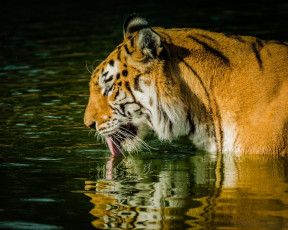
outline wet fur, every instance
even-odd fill
[[[85,124],[96,122],[97,129],[100,133],[107,129],[112,130],[106,135],[112,135],[119,128],[119,123],[132,122],[138,129],[140,138],[144,138],[149,129],[153,129],[161,140],[171,140],[180,136],[188,136],[197,147],[210,152],[265,153],[287,153],[288,119],[288,44],[276,41],[265,41],[253,37],[229,35],[196,29],[174,29],[150,28],[146,20],[135,16],[124,23],[124,40],[94,72],[91,77],[89,102],[85,114]],[[111,71],[104,77],[112,62],[117,71]],[[128,144],[133,145],[133,137]]]

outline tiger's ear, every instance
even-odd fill
[[[142,54],[147,58],[156,58],[157,55],[159,55],[162,49],[161,41],[161,37],[154,31],[149,27],[149,24],[146,19],[140,17],[135,14],[133,14],[126,19],[123,26],[124,39],[130,37],[133,33],[138,32],[138,33],[135,37],[136,44],[136,48],[141,51]]]

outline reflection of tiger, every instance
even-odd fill
[[[85,195],[91,198],[90,202],[94,205],[93,209],[89,212],[96,218],[92,221],[92,225],[98,229],[162,229],[201,229],[201,225],[206,224],[207,220],[206,214],[208,209],[211,210],[215,199],[214,184],[218,184],[215,177],[214,170],[216,161],[208,155],[199,154],[184,158],[180,158],[175,162],[169,159],[164,162],[160,159],[154,159],[150,162],[141,157],[133,156],[128,156],[124,158],[113,157],[106,163],[106,176],[103,178],[98,176],[92,181],[85,181]],[[112,173],[112,177],[107,175],[107,169]],[[100,171],[105,168],[100,166]]]
[[[233,229],[288,229],[288,217],[287,174],[288,162],[286,157],[281,157],[257,155],[235,156],[231,154],[217,154],[217,158],[210,155],[199,152],[192,156],[180,157],[176,161],[167,159],[164,161],[160,158],[149,161],[145,156],[111,157],[106,166],[102,165],[105,160],[95,162],[97,169],[91,164],[91,172],[98,172],[93,175],[93,181],[85,181],[85,195],[91,198],[92,208],[90,212],[94,217],[92,224],[98,229],[221,229],[225,229],[229,226],[233,226]],[[106,167],[106,176],[104,172]]]
[[[85,125],[97,129],[101,136],[105,136],[111,151],[115,154],[121,153],[119,146],[129,151],[137,149],[142,139],[151,128],[161,140],[169,140],[181,136],[189,136],[193,143],[198,147],[211,152],[281,153],[287,152],[288,124],[288,44],[275,41],[264,41],[253,37],[229,35],[196,29],[172,29],[150,28],[146,20],[134,15],[126,19],[124,23],[124,40],[94,72],[90,82],[90,98],[85,114]]]

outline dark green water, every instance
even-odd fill
[[[36,1],[9,1],[2,4],[0,11],[0,96],[0,171],[1,175],[0,200],[0,229],[139,229],[288,229],[288,162],[286,158],[259,156],[238,157],[218,155],[214,156],[193,149],[188,141],[181,140],[170,143],[161,143],[152,136],[146,141],[152,147],[151,152],[145,150],[134,155],[112,158],[106,146],[97,142],[93,134],[83,124],[83,115],[88,99],[88,85],[90,74],[87,68],[91,70],[107,56],[122,39],[122,25],[124,18],[132,12],[136,12],[147,18],[152,26],[175,27],[195,27],[231,33],[253,35],[266,39],[288,40],[288,4],[284,1],[271,4],[260,1],[247,4],[207,1],[181,2],[173,3],[148,1],[144,3],[108,1],[90,3],[86,2],[51,1],[45,3]]]

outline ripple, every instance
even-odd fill
[[[25,124],[18,123],[18,124],[15,125],[17,126],[25,126]]]
[[[26,199],[22,199],[22,201],[29,202],[43,202],[47,203],[56,202],[56,201],[55,199],[47,198],[24,198]]]
[[[64,229],[60,226],[52,225],[41,224],[32,222],[12,221],[0,221],[0,228],[5,229],[17,229],[34,230],[49,230],[60,229]]]
[[[59,119],[61,119],[61,117],[57,116],[47,115],[42,117],[46,118]]]
[[[7,65],[9,66],[7,66],[0,68],[0,70],[17,70],[28,69],[31,67],[27,65],[23,66]]]
[[[27,92],[31,93],[40,92],[42,90],[38,89],[28,89]]]
[[[32,165],[30,164],[16,163],[2,163],[4,164],[0,164],[0,166],[5,167],[27,167]]]
[[[19,92],[15,92],[10,94],[13,96],[19,96],[24,94],[20,92]]]
[[[51,52],[43,52],[39,53],[35,53],[35,56],[43,56],[44,57],[52,55],[51,54]]]
[[[43,157],[39,158],[30,158],[26,157],[25,159],[29,160],[38,161],[60,161],[64,159],[65,158],[47,158]]]
[[[41,103],[41,105],[50,106],[51,105],[55,105],[55,103],[49,103],[45,102],[47,103]]]

